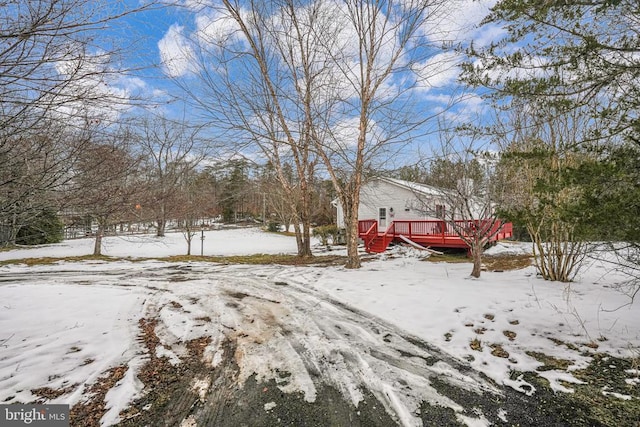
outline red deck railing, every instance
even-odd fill
[[[465,238],[472,238],[476,236],[489,236],[489,242],[505,239],[512,236],[512,224],[493,219],[445,221],[439,220],[394,220],[382,234],[378,230],[378,221],[370,219],[359,221],[359,236],[364,240],[366,251],[380,252],[385,250],[389,243],[401,235],[417,243],[438,246],[468,248]]]

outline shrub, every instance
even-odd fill
[[[57,243],[63,240],[63,225],[55,212],[51,210],[45,210],[33,218],[18,231],[16,238],[16,244],[27,245],[32,245]]]
[[[281,224],[277,221],[269,221],[267,226],[267,230],[270,232],[279,232]]]
[[[339,234],[339,230],[337,226],[333,224],[328,225],[320,226],[313,228],[313,236],[318,238],[321,240],[321,244],[325,246],[329,246],[328,240],[330,236],[332,240],[332,244],[337,244]]]

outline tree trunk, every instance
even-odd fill
[[[310,221],[306,218],[303,223],[302,234],[302,251],[299,250],[299,255],[303,257],[312,257],[313,255],[311,249],[311,244]]]
[[[156,237],[164,237],[165,235],[166,220],[163,218],[158,218],[157,221],[157,228]]]
[[[298,249],[299,256],[306,258],[312,257],[311,246],[311,236],[310,229],[311,225],[310,221],[311,213],[311,197],[307,179],[310,177],[303,176],[301,180],[302,203],[300,215],[300,221],[302,226],[301,235],[301,245]]]
[[[476,242],[471,249],[472,253],[471,252],[473,263],[473,270],[472,268],[471,276],[475,278],[479,278],[481,274],[482,260],[482,255],[483,249],[480,243]]]
[[[166,223],[166,209],[165,205],[161,201],[160,210],[158,213],[157,220],[157,228],[156,237],[164,237],[165,235]]]
[[[358,252],[358,243],[357,222],[354,227],[349,226],[346,230],[347,244],[347,262],[345,267],[351,269],[356,269],[361,267],[361,263],[360,258]]]
[[[354,210],[353,200],[349,200],[349,206],[345,203],[343,203],[345,215],[344,215],[347,244],[347,262],[345,267],[351,269],[356,269],[361,267],[361,263],[358,251],[358,218],[357,213],[358,211],[357,206]],[[353,198],[355,195],[356,199],[359,195],[351,194],[346,197]]]
[[[304,256],[303,251],[303,238],[302,231],[300,227],[299,221],[295,221],[295,223],[293,224],[296,241],[297,249],[297,254],[300,258]]]
[[[96,235],[93,254],[95,256],[101,256],[101,251],[102,241],[104,230],[103,226],[99,224],[98,229]]]
[[[20,230],[20,227],[18,226],[17,215],[15,211],[16,210],[13,211],[11,223],[9,227],[9,231],[8,242],[9,245],[12,245],[16,243],[17,235]]]

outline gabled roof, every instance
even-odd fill
[[[378,181],[382,181],[395,186],[408,190],[417,195],[434,196],[441,196],[451,191],[423,184],[392,178],[381,176],[370,179],[368,182]],[[336,206],[340,203],[338,198],[336,198],[331,201],[332,206]]]
[[[383,177],[377,177],[375,179],[409,190],[414,193],[431,196],[436,195],[441,195],[446,192],[445,190],[435,187],[424,184],[417,183],[393,178]]]

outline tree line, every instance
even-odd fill
[[[189,222],[206,214],[276,218],[294,229],[300,256],[310,256],[311,225],[329,221],[329,199],[339,199],[345,215],[348,267],[359,267],[357,224],[360,189],[367,179],[385,171],[448,189],[461,209],[472,200],[483,199],[493,216],[514,220],[533,242],[538,270],[548,279],[570,281],[594,240],[627,243],[608,247],[621,256],[620,263],[637,272],[640,157],[638,30],[640,11],[633,1],[546,2],[498,0],[481,25],[501,29],[492,44],[452,43],[427,32],[442,23],[446,0],[374,1],[228,0],[203,6],[194,32],[181,31],[180,49],[161,59],[178,96],[198,113],[198,121],[171,119],[160,114],[124,114],[134,102],[149,102],[107,88],[116,71],[107,64],[120,52],[95,48],[96,37],[110,21],[157,6],[150,3],[134,11],[119,3],[78,0],[7,1],[2,9],[0,36],[0,229],[3,241],[16,242],[19,232],[56,212],[79,211],[94,218],[102,229],[115,222],[152,218],[160,235],[168,218]],[[429,78],[451,64],[444,59],[452,54],[462,58],[460,83],[482,95],[489,109],[478,120],[454,118],[447,109],[433,109],[418,96],[431,83]],[[423,139],[436,146],[429,162],[400,168],[412,143]],[[485,240],[478,238],[474,250],[479,254]]]

